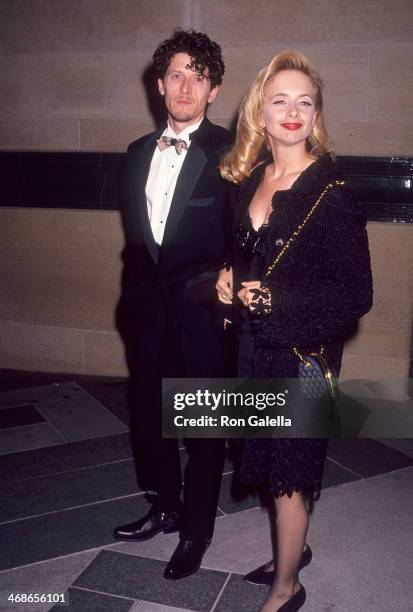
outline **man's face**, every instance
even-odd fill
[[[219,87],[217,86],[211,89],[211,84],[208,78],[198,74],[195,70],[190,68],[191,62],[191,57],[185,53],[177,53],[172,58],[166,73],[164,79],[158,79],[158,85],[160,93],[165,97],[165,104],[170,118],[177,124],[185,124],[180,128],[182,129],[200,121],[204,115],[208,104],[213,102],[217,95]]]

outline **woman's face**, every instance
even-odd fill
[[[261,116],[261,124],[266,130],[270,140],[275,143],[290,146],[305,142],[312,130],[316,119],[315,98],[315,92],[311,81],[308,76],[297,70],[283,70],[276,74],[274,78],[267,84],[264,96],[264,103]]]

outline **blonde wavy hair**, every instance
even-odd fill
[[[241,183],[250,176],[253,169],[261,163],[270,150],[263,130],[260,124],[261,113],[263,107],[266,87],[276,74],[284,70],[297,70],[308,76],[312,83],[315,93],[314,103],[317,114],[313,129],[306,142],[307,152],[316,158],[328,152],[334,157],[333,150],[329,144],[323,116],[323,105],[322,94],[323,84],[321,79],[312,66],[308,58],[302,53],[295,51],[284,51],[275,55],[270,64],[261,70],[242,101],[239,113],[235,145],[223,158],[220,165],[220,170],[222,177],[236,184]]]

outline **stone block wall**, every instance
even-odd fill
[[[27,0],[0,0],[0,149],[87,151],[123,151],[130,141],[153,128],[153,118],[149,109],[142,79],[155,47],[177,27],[192,27],[206,32],[222,46],[227,69],[221,92],[210,113],[213,120],[227,127],[233,121],[248,84],[277,51],[294,48],[307,53],[325,80],[326,112],[330,134],[339,154],[360,155],[408,155],[412,153],[412,131],[409,123],[412,103],[413,63],[413,12],[410,0],[297,0],[292,7],[278,0],[173,0]]]

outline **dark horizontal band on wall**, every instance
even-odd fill
[[[118,210],[119,167],[125,155],[121,153],[50,152],[0,152],[0,170],[2,178],[0,207],[54,208],[100,210]],[[338,165],[341,172],[353,187],[359,198],[363,202],[369,220],[406,223],[413,223],[413,157],[369,157],[343,156],[338,158]]]

